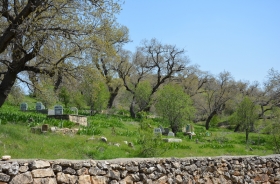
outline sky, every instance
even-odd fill
[[[117,21],[122,25],[128,27],[131,42],[125,45],[124,48],[131,51],[135,51],[136,47],[140,45],[142,40],[155,38],[164,44],[170,44],[186,50],[186,54],[193,65],[199,65],[201,71],[207,71],[214,75],[218,75],[221,72],[226,71],[230,72],[235,80],[247,81],[252,82],[257,81],[261,83],[265,81],[270,68],[280,71],[280,0],[126,0],[122,6],[122,10],[117,17]]]

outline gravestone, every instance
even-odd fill
[[[171,131],[168,133],[168,136],[173,137],[176,135]]]
[[[45,106],[40,102],[36,102],[36,109],[37,111],[45,109]]]
[[[162,134],[162,132],[160,128],[154,128],[154,134]]]
[[[164,129],[160,124],[159,128],[160,128],[162,133],[164,134],[165,133]]]
[[[55,113],[54,109],[48,109],[48,115],[55,115]]]
[[[169,128],[164,128],[164,132],[167,136],[169,132]]]
[[[28,109],[28,104],[26,103],[21,103],[20,106],[21,111],[27,111]]]
[[[70,110],[74,112],[75,115],[78,115],[78,109],[75,107],[71,107]]]
[[[57,115],[63,115],[63,107],[60,105],[56,105],[54,108],[54,114]]]
[[[186,132],[189,133],[191,132],[190,128],[190,124],[189,123],[186,127]]]
[[[43,124],[41,128],[42,133],[43,132],[47,132],[49,127],[49,125],[47,124]]]

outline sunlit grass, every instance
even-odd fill
[[[48,119],[45,115],[34,112],[22,112],[16,107],[4,105],[0,110],[0,155],[10,155],[14,158],[18,158],[26,159],[30,158],[53,159],[104,159],[136,157],[144,157],[139,153],[145,142],[141,144],[141,141],[148,141],[148,139],[143,139],[143,135],[153,135],[153,128],[157,127],[165,124],[159,119],[149,119],[148,122],[153,127],[146,130],[141,130],[139,121],[130,118],[126,116],[98,114],[94,116],[88,117],[89,128],[80,129],[79,134],[72,135],[47,132],[43,134],[35,134],[30,132],[30,127],[35,126],[40,126],[45,123],[51,126],[60,126],[61,120]],[[249,138],[249,143],[245,144],[245,133],[241,132],[236,133],[231,130],[211,127],[207,132],[202,124],[194,124],[196,136],[191,139],[181,133],[178,134],[178,138],[182,138],[182,143],[164,143],[157,145],[161,155],[153,155],[156,157],[192,157],[234,155],[264,155],[273,154],[273,146],[271,136],[267,134],[254,133],[250,133]],[[99,140],[102,135],[108,139],[107,144]],[[80,128],[68,122],[63,123],[69,127]],[[133,143],[134,147],[132,148],[125,144],[125,141]],[[28,122],[31,117],[33,119],[33,123]]]

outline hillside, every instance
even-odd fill
[[[176,137],[183,140],[179,143],[170,143],[160,140],[168,136],[154,136],[153,130],[161,125],[165,126],[159,118],[136,119],[132,119],[126,114],[97,114],[94,116],[88,116],[88,127],[78,126],[71,122],[64,120],[59,120],[47,118],[46,115],[31,111],[22,112],[17,106],[4,105],[0,110],[0,155],[10,155],[15,158],[70,159],[107,159],[120,158],[143,157],[183,157],[237,155],[266,155],[273,154],[273,144],[271,135],[252,133],[250,135],[250,145],[245,145],[245,133],[241,132],[236,133],[231,130],[223,128],[212,128],[206,132],[204,126],[197,124],[193,124],[196,135],[190,139],[181,132],[177,133]],[[75,129],[78,130],[77,134],[64,132],[53,132],[49,131],[44,133],[39,132],[31,133],[31,127],[40,127],[44,124],[47,124],[51,127]],[[100,141],[101,137],[105,137],[108,142]],[[126,145],[130,142],[132,145]]]

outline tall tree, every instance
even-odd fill
[[[204,89],[203,93],[200,93],[196,95],[194,100],[195,105],[198,109],[199,114],[204,114],[206,115],[206,119],[205,128],[208,130],[210,127],[210,123],[212,118],[219,113],[225,108],[226,102],[232,98],[234,94],[235,88],[234,82],[229,72],[221,72],[218,76],[217,78],[213,78],[206,83],[203,89]]]
[[[120,11],[119,3],[112,0],[91,0],[83,1],[79,0],[75,1],[61,0],[28,0],[18,1],[2,0],[0,3],[0,11],[1,15],[0,24],[0,54],[1,58],[0,63],[1,84],[0,85],[0,107],[2,106],[17,78],[24,72],[31,72],[39,74],[45,74],[53,77],[59,70],[63,73],[70,70],[68,63],[73,63],[72,67],[79,65],[80,58],[76,57],[87,49],[94,49],[99,43],[99,38],[105,36],[106,30],[103,23],[106,20],[111,26],[115,21],[114,14]],[[21,81],[29,84],[28,80],[20,79]],[[55,52],[61,48],[62,52]]]
[[[149,101],[151,100],[153,94],[157,91],[160,86],[169,80],[173,79],[176,75],[183,70],[189,62],[188,58],[185,55],[185,51],[177,48],[176,46],[161,43],[155,39],[151,39],[150,41],[144,40],[141,46],[137,48],[136,53],[131,57],[126,53],[125,57],[122,58],[116,68],[118,72],[120,78],[122,79],[124,86],[133,96],[130,107],[130,112],[132,117],[135,117],[135,91],[139,83],[148,77],[152,79],[151,82],[152,89],[149,97]],[[146,109],[149,109],[149,103],[146,105]],[[129,61],[130,57],[133,60]]]

